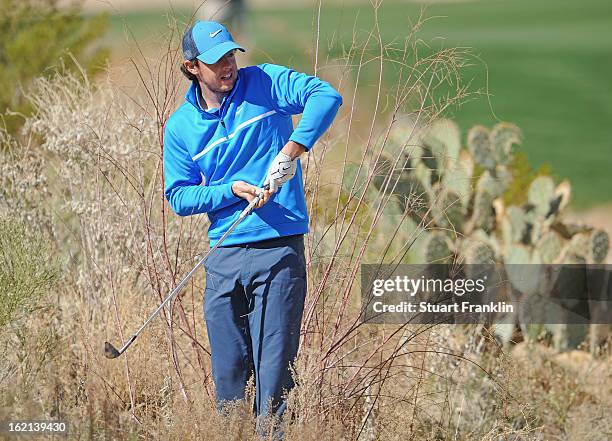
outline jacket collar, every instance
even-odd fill
[[[202,113],[208,117],[214,118],[215,116],[208,112],[203,108],[200,89],[200,86],[197,80],[193,80],[185,96],[185,100],[195,107],[200,113]],[[224,108],[226,104],[233,96],[239,85],[241,77],[240,73],[241,69],[238,69],[237,79],[232,90],[231,90],[229,94],[224,97],[221,104],[220,112],[222,113]]]

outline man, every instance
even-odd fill
[[[263,192],[263,197],[255,209],[228,237],[206,263],[206,285],[204,309],[212,357],[212,369],[219,405],[244,398],[246,383],[253,372],[255,377],[256,393],[255,411],[257,415],[282,414],[285,408],[283,395],[294,386],[290,367],[297,353],[306,286],[303,235],[308,232],[308,218],[298,157],[312,147],[333,120],[342,101],[341,96],[325,81],[279,66],[267,64],[237,69],[235,52],[245,50],[235,43],[227,29],[219,23],[198,21],[186,31],[182,44],[185,60],[180,70],[193,81],[184,102],[166,122],[164,141],[165,194],[174,211],[181,216],[207,212],[210,222],[208,234],[211,248],[234,221],[249,202]],[[294,131],[291,115],[302,113],[302,118]]]

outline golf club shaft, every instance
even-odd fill
[[[164,307],[164,306],[168,304],[185,285],[201,265],[205,263],[210,254],[216,250],[231,233],[255,207],[263,197],[263,193],[259,193],[240,214],[238,218],[228,229],[210,250],[206,254],[168,295],[160,305],[149,317],[124,345],[119,351],[121,355],[134,341],[151,320],[155,318]]]

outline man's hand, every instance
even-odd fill
[[[248,201],[249,203],[260,194],[263,192],[264,196],[254,208],[259,208],[265,204],[269,199],[271,194],[270,190],[265,190],[261,188],[254,186],[243,181],[235,181],[232,185],[232,190],[235,195]]]
[[[291,179],[295,175],[297,167],[297,158],[307,149],[303,146],[290,140],[283,148],[275,158],[270,166],[264,185],[269,185],[270,193],[274,193],[285,183]]]

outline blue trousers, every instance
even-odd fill
[[[255,415],[271,415],[282,416],[287,405],[282,396],[295,385],[289,368],[297,354],[306,288],[306,274],[303,235],[273,239],[255,243],[218,248],[206,261],[206,282],[204,310],[212,357],[212,372],[216,390],[218,406],[222,410],[224,403],[244,398],[247,381],[254,373],[256,390]]]

